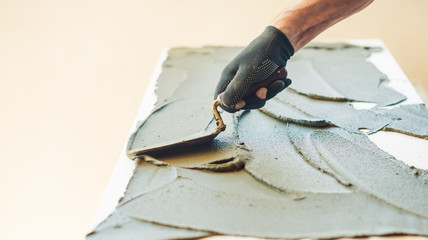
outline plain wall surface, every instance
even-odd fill
[[[130,128],[162,50],[167,47],[180,46],[221,45],[246,45],[269,25],[283,8],[290,5],[294,1],[204,0],[159,0],[155,1],[120,0],[71,1],[55,0],[1,0],[0,5],[0,186],[2,193],[0,200],[0,230],[2,239],[83,239],[89,228]],[[368,8],[331,28],[319,36],[317,40],[339,40],[355,38],[379,38],[383,40],[412,82],[428,90],[428,68],[426,63],[428,31],[428,0],[377,0]]]

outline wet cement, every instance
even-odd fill
[[[378,103],[380,105],[391,105],[403,101],[407,97],[385,85],[390,80],[371,63],[366,60],[373,51],[381,51],[380,49],[368,48],[364,48],[347,44],[342,44],[316,45],[314,44],[297,52],[295,57],[286,65],[289,73],[289,78],[293,80],[293,84],[291,88],[301,93],[311,97],[329,100],[347,100]]]
[[[172,145],[180,141],[184,141],[187,136],[198,135],[209,135],[212,133],[216,132],[216,127],[209,124],[211,123],[213,118],[211,110],[212,97],[205,97],[203,98],[194,98],[172,101],[174,102],[167,103],[156,110],[144,121],[132,136],[132,140],[128,146],[128,152],[132,153],[140,150],[149,149],[155,149],[167,145]],[[192,127],[188,127],[191,123]]]
[[[363,134],[353,134],[337,128],[316,129],[306,128],[303,131],[301,126],[290,125],[289,130],[289,135],[292,140],[297,139],[294,143],[297,149],[299,149],[308,161],[316,163],[323,162],[319,165],[328,166],[328,171],[352,184],[357,189],[385,202],[390,205],[419,216],[428,217],[428,188],[427,179],[422,179],[415,175],[413,169],[378,148]]]
[[[234,179],[240,187],[231,187],[227,185],[236,185],[231,181],[220,181],[219,173],[211,177],[211,181],[200,181],[200,174],[195,178],[183,176],[179,177],[171,183],[148,193],[142,195],[120,206],[118,211],[127,216],[155,223],[159,223],[186,229],[197,229],[215,233],[264,237],[299,238],[305,237],[318,238],[326,238],[340,236],[354,236],[357,231],[361,235],[385,234],[392,231],[396,233],[411,233],[428,234],[428,229],[420,226],[427,226],[427,220],[405,212],[398,210],[367,195],[359,193],[327,193],[307,194],[299,199],[273,192],[268,194],[252,194],[257,188],[258,183],[241,173],[237,174],[226,173],[230,177],[235,174],[230,180]],[[223,184],[228,186],[224,189],[219,186]],[[239,177],[244,178],[240,181],[236,181]]]
[[[311,61],[309,60],[303,59],[299,60],[292,61],[287,65],[287,69],[291,74],[289,75],[293,77],[293,85],[289,87],[293,89],[300,93],[308,96],[314,98],[324,99],[331,100],[341,100],[339,101],[350,100],[336,90],[326,82],[315,69]],[[307,83],[310,81],[310,84]]]
[[[312,116],[284,102],[277,98],[273,98],[266,103],[264,107],[259,110],[267,115],[272,117],[280,121],[285,122],[290,122],[302,125],[316,127],[321,127],[333,125],[327,121],[323,119]]]
[[[382,154],[379,154],[375,151],[370,151],[365,147],[361,147],[357,144],[331,132],[318,132],[311,135],[311,140],[317,150],[328,165],[359,189],[391,205],[417,215],[428,217],[428,187],[427,182],[423,181],[413,174],[409,167],[400,165],[396,161],[392,161],[388,158],[383,158]]]
[[[109,218],[98,227],[97,230],[89,234],[86,239],[91,240],[135,240],[137,236],[140,239],[193,239],[195,238],[211,236],[213,234],[211,233],[184,229],[166,226],[143,221],[133,218],[121,215],[117,210],[113,215],[109,216]]]
[[[247,161],[253,157],[246,146],[239,138],[236,127],[237,125],[239,115],[224,114],[223,119],[227,127],[225,131],[218,136],[210,143],[199,145],[193,147],[176,150],[169,150],[162,153],[152,155],[158,160],[173,166],[190,169],[218,172],[238,171],[244,167],[246,161]]]
[[[268,104],[263,111],[269,115],[256,111],[231,115],[222,113],[227,129],[211,142],[196,146],[164,151],[136,158],[136,170],[116,211],[103,223],[99,225],[89,239],[108,239],[112,236],[123,239],[142,238],[148,239],[193,237],[220,234],[284,238],[328,238],[391,234],[407,234],[428,235],[427,196],[427,176],[416,175],[415,171],[378,148],[358,129],[366,128],[373,132],[391,125],[397,120],[397,115],[369,110],[356,110],[349,103],[317,100],[291,91],[286,91]],[[162,67],[170,72],[161,74],[158,80],[158,102],[152,115],[140,125],[130,139],[127,150],[135,150],[151,144],[159,144],[169,139],[187,137],[202,130],[215,128],[210,109],[212,94],[222,69],[241,48],[204,47],[199,49],[172,49]],[[327,80],[321,85],[324,95],[336,96],[335,100],[341,100],[341,95],[351,98],[336,86],[324,84]],[[318,59],[317,51],[337,51],[337,45],[326,45],[319,49],[311,47],[296,59],[308,58],[312,53]],[[317,61],[311,61],[313,70],[323,78]],[[394,97],[387,97],[389,103],[400,98],[392,93]],[[313,128],[288,123],[293,122],[317,127]],[[368,96],[383,90],[370,91]],[[414,124],[412,117],[409,122]]]
[[[252,151],[253,158],[245,164],[245,170],[256,179],[271,188],[284,192],[289,192],[303,195],[307,192],[316,193],[345,193],[350,191],[340,184],[332,177],[323,173],[305,162],[304,158],[298,153],[290,140],[288,136],[286,124],[267,117],[257,111],[253,111],[243,115],[239,123],[239,134],[240,138]],[[252,127],[257,125],[257,128]]]
[[[153,147],[157,147],[191,139],[199,138],[202,140],[212,139],[216,133],[211,108],[213,97],[212,89],[215,89],[218,80],[222,70],[228,62],[229,57],[238,52],[241,48],[206,47],[198,49],[176,48],[169,51],[168,56],[162,67],[162,72],[158,79],[155,92],[157,97],[155,108],[149,117],[139,125],[128,141],[127,152],[130,153]],[[207,141],[199,141],[202,143]]]
[[[398,107],[389,110],[381,109],[376,110],[385,114],[394,116],[396,120],[385,126],[382,130],[397,132],[412,136],[421,138],[428,139],[428,110],[424,104],[413,104],[409,105],[402,105]]]
[[[359,132],[360,129],[368,129],[371,134],[383,128],[394,120],[391,116],[380,114],[370,110],[362,109],[354,109],[350,103],[346,102],[329,101],[310,98],[287,89],[277,95],[275,98],[290,105],[311,116],[325,121],[331,124],[345,129],[351,132]],[[272,108],[271,115],[275,116],[278,111]]]
[[[327,101],[310,98],[289,90],[279,94],[265,105],[260,111],[280,121],[288,123],[294,123],[305,126],[316,127],[335,126],[343,128],[351,132],[357,133],[361,129],[368,129],[369,134],[374,133],[380,130],[397,132],[408,135],[425,139],[428,139],[428,110],[424,104],[419,104],[403,105],[391,109],[378,107],[371,109],[355,109],[352,105],[347,102]]]

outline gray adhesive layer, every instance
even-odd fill
[[[173,151],[166,151],[155,156],[157,159],[170,165],[185,168],[218,172],[235,171],[242,169],[244,167],[245,161],[252,158],[252,155],[243,143],[238,136],[235,124],[237,121],[238,116],[228,114],[223,116],[223,119],[227,127],[225,131],[215,138],[212,142],[205,144]]]
[[[206,97],[202,99],[193,98],[189,99],[177,100],[166,104],[153,112],[140,126],[134,134],[132,142],[128,147],[128,151],[130,152],[171,141],[177,141],[186,137],[203,132],[207,132],[207,134],[215,131],[215,125],[208,129],[207,128],[212,119],[211,104],[211,98]],[[193,124],[193,126],[189,128],[188,124]]]
[[[390,110],[378,110],[379,112],[394,116],[395,120],[389,124],[384,127],[384,130],[397,132],[421,138],[428,139],[428,110],[424,104],[412,104],[410,105],[402,105],[399,107],[394,108]]]
[[[170,184],[149,194],[145,194],[118,208],[121,213],[131,217],[157,223],[171,225],[187,229],[198,229],[216,233],[263,237],[300,238],[306,237],[315,238],[328,238],[340,236],[354,236],[357,231],[359,235],[386,234],[392,230],[396,233],[402,232],[428,234],[428,227],[428,221],[395,209],[368,196],[356,193],[328,194],[317,194],[307,195],[304,199],[298,200],[284,196],[280,198],[276,198],[243,196],[239,194],[227,193],[206,188],[187,178],[180,178]]]
[[[319,166],[326,168],[329,172],[346,181],[351,183],[357,189],[384,201],[388,204],[417,215],[428,217],[428,182],[414,175],[413,169],[378,148],[363,134],[354,134],[337,128],[315,129],[307,128],[295,125],[289,125],[289,135],[295,145],[301,152],[305,158]]]
[[[305,161],[311,166],[319,171],[332,177],[336,179],[337,181],[345,186],[350,186],[353,184],[348,181],[341,176],[337,174],[333,171],[329,165],[327,165],[318,152],[313,146],[312,142],[310,140],[310,136],[315,129],[306,127],[290,124],[287,130],[287,134],[295,148],[300,154]]]
[[[332,125],[330,123],[323,119],[312,116],[282,101],[277,98],[273,98],[267,102],[263,108],[259,109],[262,112],[274,118],[283,122],[290,122],[303,125],[316,127],[320,127]]]
[[[291,79],[298,79],[300,83],[290,86],[295,90],[304,94],[315,97],[331,100],[336,100],[344,97],[349,100],[377,103],[381,105],[391,105],[402,101],[407,98],[400,93],[384,85],[390,80],[371,63],[366,60],[369,55],[377,49],[363,48],[347,44],[327,45],[313,46],[300,50],[297,57],[293,58],[288,64]]]
[[[347,98],[336,90],[331,86],[326,81],[315,69],[311,61],[306,59],[297,60],[291,61],[287,64],[287,70],[291,75],[289,77],[293,79],[293,84],[289,87],[301,93],[310,97],[323,99],[340,100],[347,100]]]
[[[87,240],[99,240],[119,239],[130,240],[138,238],[143,239],[160,239],[183,238],[192,238],[212,235],[211,233],[184,229],[147,222],[136,219],[120,213],[119,211],[116,211],[99,225],[96,228],[93,232],[88,235]],[[119,206],[125,204],[129,201],[142,195],[160,188],[176,180],[178,176],[176,167],[152,167],[147,163],[139,162],[128,185],[124,196],[120,201]]]
[[[321,100],[310,98],[302,95],[290,90],[285,90],[274,97],[311,116],[322,119],[334,125],[345,129],[352,132],[359,132],[360,129],[367,129],[372,133],[381,129],[394,120],[391,117],[386,115],[376,113],[372,111],[364,109],[356,110],[347,102],[340,102]]]
[[[213,234],[207,232],[195,231],[179,228],[170,227],[138,220],[133,218],[120,215],[117,211],[108,218],[108,222],[105,222],[87,237],[88,240],[135,240],[137,236],[141,239],[149,240],[166,239],[181,239],[204,237],[212,235]]]
[[[244,169],[252,176],[266,185],[274,189],[285,192],[301,193],[308,192],[316,193],[320,192],[329,193],[351,192],[340,184],[332,177],[319,171],[312,166],[306,163],[302,156],[298,153],[288,137],[286,124],[276,121],[265,116],[257,111],[253,111],[243,115],[239,124],[239,134],[240,138],[252,151],[253,159],[247,162]],[[257,125],[257,128],[252,127]],[[294,181],[299,178],[299,181]]]
[[[384,129],[404,132],[410,135],[426,137],[427,108],[416,105],[390,109],[379,108],[368,110],[355,110],[346,99],[378,102],[380,106],[402,101],[403,95],[385,87],[382,80],[385,76],[365,60],[373,49],[338,44],[330,45],[310,46],[298,52],[288,64],[294,90],[286,90],[268,102],[261,111],[241,112],[232,114],[221,112],[227,128],[213,140],[202,144],[163,150],[162,145],[166,142],[177,145],[184,139],[211,133],[215,127],[211,111],[212,95],[223,68],[242,49],[225,47],[179,48],[170,50],[157,83],[157,103],[151,115],[139,125],[128,141],[128,151],[137,150],[153,144],[160,146],[160,151],[136,157],[136,169],[115,212],[89,235],[87,239],[145,239],[188,238],[220,234],[278,238],[332,238],[392,234],[428,235],[428,178],[423,171],[416,171],[375,146],[360,129],[365,128],[372,132]]]
[[[428,186],[427,182],[415,176],[409,167],[403,164],[398,164],[397,161],[392,161],[383,154],[373,150],[369,151],[367,147],[362,147],[355,143],[344,138],[337,134],[327,131],[318,131],[311,134],[311,140],[317,150],[326,162],[334,171],[342,176],[350,182],[360,190],[369,194],[393,206],[409,212],[413,214],[422,216],[428,219]]]

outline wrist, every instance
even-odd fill
[[[293,34],[290,34],[291,31],[292,33],[292,29],[285,25],[281,24],[273,24],[272,26],[276,28],[282,32],[288,39],[293,47],[293,50],[296,51],[297,42],[293,41]]]
[[[296,24],[296,22],[292,20],[292,15],[286,12],[285,11],[278,19],[274,21],[271,25],[281,31],[288,39],[292,45],[294,50],[298,50],[297,45],[298,45],[296,40],[298,35],[304,30],[300,29],[299,28],[299,24]]]
[[[269,41],[269,45],[267,46],[274,47],[275,45],[276,51],[272,51],[276,53],[274,55],[279,57],[281,60],[286,62],[294,53],[294,48],[292,44],[289,40],[287,36],[280,30],[273,26],[267,26],[263,34],[266,38],[270,39]],[[270,56],[273,58],[271,60],[273,60],[277,57]]]

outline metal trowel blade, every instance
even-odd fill
[[[214,117],[216,121],[217,128],[209,130],[202,131],[188,136],[177,139],[172,140],[157,144],[150,145],[137,150],[127,152],[128,157],[132,159],[140,155],[144,155],[152,153],[161,152],[168,150],[183,148],[187,147],[194,146],[209,142],[215,138],[220,132],[224,131],[226,127],[217,109],[217,108],[221,103],[219,96],[212,104],[212,109]]]

